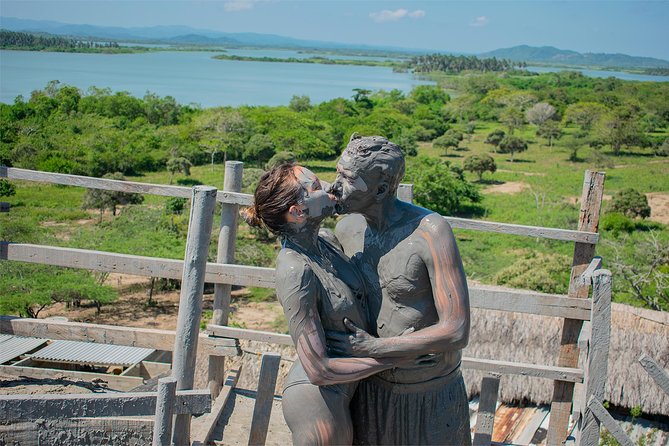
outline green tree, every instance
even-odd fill
[[[263,134],[254,134],[245,145],[244,152],[244,160],[248,161],[252,161],[259,165],[263,164],[273,156],[275,152],[275,146],[270,136]]]
[[[481,197],[475,186],[467,181],[462,174],[462,171],[452,166],[448,162],[433,158],[418,156],[408,167],[405,180],[414,184],[414,198],[417,204],[444,215],[451,215],[464,210],[468,206],[480,202]]]
[[[294,111],[299,112],[303,112],[307,111],[311,108],[311,104],[309,96],[303,95],[299,96],[297,95],[293,95],[289,103],[289,107]]]
[[[103,213],[107,209],[111,210],[113,216],[116,216],[116,210],[119,205],[135,204],[139,204],[143,202],[144,197],[138,194],[107,190],[97,189],[87,189],[82,206],[85,209],[98,209],[100,212],[99,221],[101,221]],[[126,180],[121,173],[117,172],[116,173],[104,175],[102,178],[120,181]]]
[[[506,134],[502,129],[495,129],[487,135],[486,139],[485,139],[484,143],[492,145],[495,148],[492,150],[496,152],[499,145],[504,138],[505,138]]]
[[[169,184],[172,184],[174,173],[180,172],[187,176],[191,175],[190,174],[190,169],[192,166],[192,164],[187,158],[180,156],[169,158],[166,164],[167,169],[170,174]]]
[[[629,147],[640,142],[642,135],[638,121],[636,117],[638,111],[631,107],[619,107],[612,112],[606,115],[598,122],[597,133],[601,141],[610,145],[613,151],[614,155],[619,155],[623,146]]]
[[[536,135],[545,138],[547,142],[549,148],[553,148],[553,141],[560,138],[562,135],[562,131],[557,122],[552,120],[548,120],[540,124],[538,128],[537,127]]]
[[[280,151],[273,155],[269,160],[266,165],[266,169],[269,170],[279,165],[288,163],[289,164],[295,163],[297,161],[296,156],[292,152],[284,151]]]
[[[434,140],[433,145],[434,147],[442,149],[442,154],[446,156],[449,148],[458,149],[460,142],[464,139],[462,132],[454,129],[449,129],[446,133]]]
[[[611,201],[610,208],[611,212],[619,212],[631,218],[637,217],[646,218],[650,216],[651,212],[647,197],[643,194],[632,188],[627,188],[617,192],[613,197]]]
[[[524,115],[522,111],[518,108],[514,106],[507,106],[500,114],[499,121],[507,125],[508,133],[511,135],[519,128],[524,124]]]
[[[526,151],[528,148],[528,144],[522,139],[518,137],[514,136],[507,136],[499,143],[499,151],[502,153],[511,153],[511,162],[513,162],[515,153]]]
[[[493,158],[486,154],[481,154],[479,155],[473,155],[465,158],[463,166],[464,170],[472,172],[477,174],[479,182],[482,181],[482,177],[483,173],[487,171],[491,173],[491,174],[495,172],[497,167],[495,162]]]

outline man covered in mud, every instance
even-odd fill
[[[404,173],[404,158],[400,147],[382,137],[361,137],[354,134],[337,164],[337,177],[331,191],[339,198],[339,212],[349,214],[337,224],[335,234],[346,253],[360,268],[366,280],[370,334],[348,321],[344,321],[349,333],[328,332],[328,344],[333,353],[360,357],[425,356],[426,360],[413,366],[392,368],[365,379],[360,383],[351,406],[354,429],[354,444],[418,444],[467,445],[471,444],[467,395],[460,369],[462,349],[467,345],[470,325],[469,297],[466,280],[456,242],[448,222],[437,213],[396,199],[396,192]]]

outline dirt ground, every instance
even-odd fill
[[[501,193],[512,194],[519,193],[530,188],[528,184],[524,182],[506,182],[501,184],[493,185],[486,187],[483,192],[486,193]]]

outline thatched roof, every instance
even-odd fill
[[[663,393],[637,361],[643,352],[655,359],[662,368],[669,369],[669,314],[617,304],[612,305],[612,325],[607,384],[605,397],[611,404],[629,408],[641,406],[643,413],[669,414],[669,396]],[[557,318],[501,312],[492,310],[472,309],[472,328],[469,345],[465,351],[465,356],[553,365],[557,362],[562,320]],[[500,398],[503,402],[528,401],[541,404],[550,402],[553,390],[552,380],[503,375],[500,384]],[[466,370],[465,377],[469,393],[473,395],[479,393],[482,374],[476,371]]]

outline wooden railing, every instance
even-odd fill
[[[556,317],[564,319],[559,362],[556,366],[471,358],[463,358],[463,367],[485,372],[481,410],[486,410],[483,401],[496,402],[501,374],[516,374],[552,379],[555,385],[548,436],[548,445],[561,445],[568,436],[567,428],[572,409],[576,421],[575,438],[577,444],[595,445],[599,436],[599,422],[586,403],[593,395],[602,400],[605,381],[610,323],[610,272],[599,269],[602,263],[594,258],[594,248],[599,239],[597,228],[603,190],[604,173],[586,171],[582,197],[578,230],[548,228],[445,217],[454,228],[574,242],[575,247],[568,295],[555,295],[472,284],[469,288],[472,307]],[[242,163],[228,161],[226,165],[224,190],[215,192],[215,200],[222,203],[222,210],[217,262],[206,264],[200,272],[206,282],[216,284],[213,319],[208,327],[209,335],[199,334],[199,353],[209,356],[209,386],[212,396],[216,397],[223,383],[223,356],[239,354],[237,339],[248,339],[280,344],[292,344],[290,337],[286,335],[227,327],[231,285],[253,286],[274,288],[274,269],[234,264],[238,206],[251,204],[252,196],[241,193]],[[146,276],[178,279],[183,277],[184,261],[87,250],[16,243],[0,243],[0,259]],[[169,350],[176,336],[174,332],[60,322],[50,322],[3,317],[0,321],[0,332],[60,339],[75,339],[126,345],[149,346]],[[34,171],[0,166],[0,177],[109,190],[189,198],[193,192],[190,188],[103,179]],[[481,416],[476,431],[475,444],[490,444],[493,425],[487,417]],[[584,320],[591,326],[589,339],[579,339],[588,346],[585,364],[578,365],[579,338]],[[574,383],[583,383],[583,394],[574,397]],[[587,299],[591,288],[593,299]],[[399,190],[405,194],[410,187]]]

